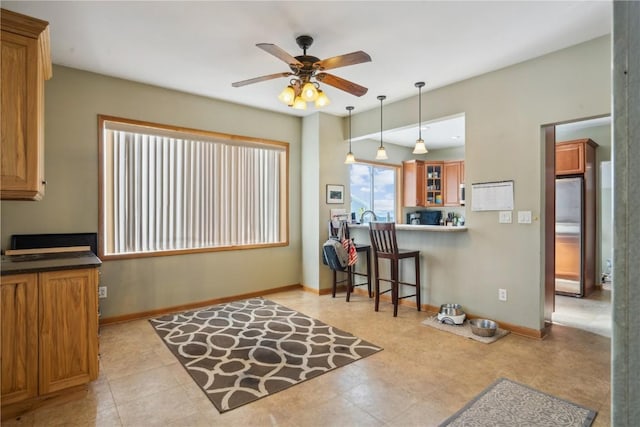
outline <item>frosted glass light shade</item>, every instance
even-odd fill
[[[380,146],[377,151],[376,158],[376,160],[384,160],[388,159],[388,157],[385,148],[382,146]]]
[[[354,155],[351,151],[347,153],[344,163],[347,164],[351,164],[355,163],[355,157]]]
[[[413,154],[424,154],[428,153],[428,151],[424,142],[424,140],[420,139],[419,138],[416,142],[413,152]]]
[[[311,102],[315,101],[318,97],[318,91],[313,83],[309,82],[307,82],[302,88],[301,95],[302,99],[307,102]]]
[[[324,107],[330,104],[330,100],[322,90],[318,90],[318,95],[316,100],[315,101],[315,107],[318,108]]]
[[[299,96],[296,96],[292,106],[294,109],[305,110],[306,110],[307,106],[306,102]]]
[[[294,88],[290,85],[289,85],[279,94],[278,99],[282,102],[289,106],[293,105],[293,104],[295,97],[295,92]]]

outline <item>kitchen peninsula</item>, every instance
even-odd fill
[[[467,226],[451,226],[429,225],[398,224],[395,225],[396,231],[407,231],[430,232],[462,232],[467,231]],[[368,224],[349,224],[349,229],[364,229],[368,230],[369,228]]]
[[[468,301],[461,297],[462,289],[451,287],[451,283],[456,283],[458,278],[468,267],[467,255],[472,233],[468,233],[468,228],[463,226],[418,225],[404,224],[396,224],[396,236],[399,248],[406,250],[418,250],[420,254],[420,268],[421,304],[426,310],[453,301]],[[354,224],[349,225],[350,235],[356,243],[370,243],[368,223]],[[401,281],[413,282],[413,269],[401,263],[400,272]],[[381,268],[384,275],[388,275],[388,264],[383,262]],[[468,305],[468,311],[475,314],[481,310]],[[407,304],[413,305],[413,299],[403,300]]]

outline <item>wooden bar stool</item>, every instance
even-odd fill
[[[347,282],[347,288],[346,301],[349,302],[351,294],[356,286],[360,286],[367,285],[369,298],[373,298],[371,275],[371,262],[370,253],[371,245],[365,244],[355,244],[356,253],[366,255],[366,272],[357,271],[355,265],[347,267],[346,271],[351,280]],[[344,221],[336,228],[331,220],[328,223],[329,237],[338,239],[340,227],[344,227],[343,238],[350,239],[348,224]],[[333,276],[332,297],[335,297],[337,285],[342,282],[337,280],[337,270],[333,268]],[[356,280],[356,276],[365,278],[366,280],[359,283]]]
[[[370,239],[374,254],[375,282],[375,311],[379,310],[379,301],[381,293],[391,292],[392,300],[394,307],[394,317],[397,317],[398,305],[399,300],[415,296],[418,311],[421,311],[420,292],[420,270],[419,251],[415,250],[406,250],[398,249],[395,228],[395,223],[387,222],[370,222]],[[408,258],[413,258],[415,263],[415,283],[400,282],[399,278],[399,272],[400,260]],[[390,259],[390,278],[380,278],[379,269],[380,259]],[[399,289],[400,285],[406,285],[416,287],[415,294],[410,295],[399,296]],[[380,281],[389,282],[392,287],[382,292],[380,290]]]

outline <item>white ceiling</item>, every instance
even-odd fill
[[[429,151],[434,150],[464,146],[465,144],[465,117],[463,113],[452,117],[441,118],[437,120],[426,122],[422,122],[421,126],[422,130],[421,134],[426,146]],[[417,124],[402,128],[383,131],[383,142],[409,147],[413,147],[419,137],[418,126]],[[374,134],[368,135],[358,138],[358,140],[367,139],[379,140],[380,136],[379,132]]]
[[[294,56],[302,54],[295,41],[296,35],[309,34],[316,40],[306,53],[322,59],[359,50],[367,52],[372,58],[372,62],[334,69],[330,73],[369,88],[368,93],[359,98],[326,85],[321,85],[333,103],[323,110],[338,116],[346,116],[345,105],[355,105],[354,113],[378,107],[377,95],[386,95],[388,103],[416,95],[415,81],[426,81],[423,92],[494,70],[607,34],[611,32],[612,6],[610,1],[229,1],[159,1],[92,1],[88,2],[30,1],[3,1],[1,7],[50,21],[53,63],[293,115],[303,116],[315,112],[313,107],[303,112],[289,108],[278,101],[277,96],[287,83],[286,77],[237,88],[231,87],[232,82],[289,70],[287,64],[256,47],[256,43],[273,43]],[[417,131],[414,127],[410,140],[415,143]]]

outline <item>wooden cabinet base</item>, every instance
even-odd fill
[[[1,411],[1,421],[3,422],[20,416],[32,410],[49,406],[54,406],[84,398],[87,394],[89,384],[83,384],[66,390],[52,393],[16,403],[2,406]]]
[[[47,401],[80,387],[86,388],[89,382],[97,379],[99,372],[98,347],[98,270],[94,268],[77,268],[72,269],[4,275],[0,278],[0,317],[1,357],[0,361],[2,418],[10,406],[27,410],[42,400]]]

